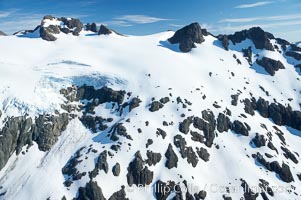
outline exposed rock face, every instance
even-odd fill
[[[266,161],[260,153],[257,153],[257,155],[255,155],[255,157],[259,163],[266,167],[269,171],[276,172],[284,182],[290,183],[290,182],[294,181],[294,179],[290,170],[290,167],[286,164],[284,163],[283,162],[281,167],[277,161],[270,162]]]
[[[47,41],[55,41],[57,38],[54,36],[59,33],[62,32],[66,34],[71,33],[76,36],[78,36],[80,32],[83,28],[83,26],[82,22],[78,19],[73,19],[75,18],[68,19],[64,17],[58,18],[53,17],[53,16],[48,15],[43,18],[43,19],[40,26],[39,25],[40,31],[39,29],[40,37],[43,39]],[[45,23],[50,21],[51,24],[51,21],[61,21],[62,23],[62,25],[56,25]],[[34,30],[35,31],[30,31],[32,32],[36,31]]]
[[[85,26],[85,27],[87,31],[91,31],[97,33],[97,27],[96,23],[91,23],[93,24],[87,23]]]
[[[151,151],[147,151],[147,156],[148,160],[147,158],[146,163],[150,166],[154,165],[154,166],[158,163],[160,162],[161,158],[162,157],[160,153],[155,153]]]
[[[276,71],[278,71],[280,69],[285,69],[284,65],[278,60],[279,61],[277,61],[270,58],[264,57],[260,60],[256,60],[257,64],[263,67],[270,75],[274,76]]]
[[[129,186],[131,186],[134,184],[138,186],[139,185],[144,185],[142,186],[148,185],[152,182],[153,178],[153,172],[149,170],[147,166],[144,167],[144,162],[139,151],[137,152],[136,152],[134,160],[130,163],[127,169],[128,170],[127,177],[127,181]]]
[[[227,35],[221,35],[217,38],[222,42],[222,44],[226,51],[227,50],[228,52],[229,48],[229,39]]]
[[[252,65],[252,51],[251,47],[250,47],[246,49],[242,49],[243,55],[247,60],[250,65]]]
[[[117,164],[113,167],[112,171],[114,176],[119,176],[121,168],[120,170],[120,164],[119,163],[115,163]]]
[[[63,113],[58,116],[41,115],[34,121],[36,122],[34,127],[33,128],[33,140],[37,142],[39,145],[39,149],[43,151],[47,151],[57,142],[58,138],[65,129],[69,121],[69,116],[67,113]]]
[[[125,187],[123,185],[122,188],[118,191],[112,194],[112,196],[107,200],[130,200],[127,198],[126,197]]]
[[[230,117],[228,117],[222,113],[219,113],[217,120],[217,129],[220,133],[225,132],[227,132],[230,128],[231,130],[231,126],[232,124],[229,118]]]
[[[258,147],[258,148],[266,145],[266,141],[264,135],[259,135],[257,132],[256,135],[252,140],[256,147]]]
[[[78,191],[78,197],[75,199],[80,200],[106,200],[104,196],[103,195],[101,188],[97,185],[97,182],[95,182],[91,181],[87,183],[85,187],[80,187]]]
[[[160,102],[158,101],[153,101],[150,106],[149,111],[154,112],[159,110],[159,109],[163,108],[164,105]]]
[[[101,24],[100,29],[99,27],[98,35],[108,35],[114,32],[105,26]]]
[[[197,156],[192,147],[189,146],[189,147],[186,146],[187,142],[186,144],[185,138],[184,138],[180,135],[176,135],[174,138],[174,143],[177,148],[179,148],[180,153],[182,158],[184,159],[187,158],[187,162],[193,166],[193,167],[197,167],[196,166],[199,160]]]
[[[6,36],[7,34],[2,31],[0,31],[0,36]]]
[[[249,134],[248,128],[241,122],[237,120],[235,120],[232,125],[232,130],[238,134],[240,134],[244,136],[248,136]]]
[[[171,44],[175,44],[179,43],[179,47],[182,52],[187,52],[191,51],[191,49],[196,47],[194,43],[196,43],[200,44],[205,41],[204,40],[204,39],[200,25],[197,23],[193,23],[175,32],[175,34],[170,38],[168,40]]]
[[[239,32],[236,32],[232,35],[228,35],[229,40],[230,40],[234,43],[232,44],[240,43],[245,40],[248,39],[252,40],[254,44],[257,49],[265,49],[273,51],[274,49],[273,45],[270,43],[270,39],[274,39],[274,36],[270,33],[264,31],[259,27],[254,27],[248,30],[244,30]]]
[[[287,56],[292,57],[297,60],[301,60],[301,54],[296,52],[290,51],[288,51],[284,54]]]
[[[82,86],[77,89],[76,98],[77,101],[87,99],[85,100],[98,99],[98,103],[101,104],[107,102],[115,102],[119,104],[119,105],[122,104],[122,103],[124,99],[125,91],[115,91],[110,88],[106,87],[107,86],[100,88],[102,89],[96,89],[92,86],[88,86],[84,85],[85,86]]]
[[[208,153],[207,149],[206,149],[202,147],[198,150],[197,149],[197,153],[200,158],[206,162],[209,161],[210,154]]]
[[[90,172],[90,177],[92,178],[96,177],[99,173],[100,170],[103,170],[107,175],[109,167],[107,161],[107,156],[108,152],[106,150],[101,153],[100,154],[95,165],[95,167],[91,173]]]
[[[167,159],[165,165],[168,169],[170,169],[174,167],[177,168],[178,157],[177,156],[173,150],[173,149],[171,144],[169,144],[168,148],[165,154],[165,156]]]
[[[68,181],[67,179],[64,183],[66,187],[69,187],[72,183],[72,181],[78,180],[82,178],[82,177],[86,175],[86,172],[79,172],[76,167],[77,167],[78,164],[82,162],[82,160],[80,160],[81,155],[82,156],[81,152],[83,149],[84,148],[80,148],[75,154],[67,163],[62,169],[62,173],[67,176],[69,176]]]

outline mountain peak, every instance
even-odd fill
[[[196,47],[194,43],[196,43],[201,44],[204,40],[201,27],[197,22],[194,22],[176,31],[174,35],[170,38],[167,40],[172,44],[174,44],[179,43],[179,47],[182,52],[187,52],[191,51],[191,49]]]

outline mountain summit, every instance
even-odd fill
[[[258,27],[229,34],[213,35],[195,22],[174,32],[170,31],[144,36],[123,36],[104,26],[91,23],[85,25],[78,19],[61,17],[45,16],[41,23],[33,30],[22,31],[10,36],[0,37],[0,105],[0,199],[26,200],[37,199],[97,200],[154,199],[162,200],[173,199],[197,200],[202,199],[247,200],[288,199],[301,199],[301,190],[301,83],[301,51],[300,46],[274,36]]]

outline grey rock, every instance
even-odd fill
[[[103,195],[101,188],[97,185],[97,182],[95,182],[91,181],[87,183],[85,187],[80,187],[78,191],[78,198],[77,196],[76,200],[106,200],[104,196]]]
[[[98,34],[99,35],[108,35],[112,33],[113,33],[113,31],[109,29],[105,26],[102,24],[101,25],[99,29]]]
[[[293,51],[288,51],[284,54],[287,56],[292,57],[297,60],[299,60],[297,61],[301,60],[301,54]]]
[[[185,120],[179,124],[179,131],[185,134],[188,134],[190,125],[193,123],[193,117],[188,117],[187,119],[183,119]]]
[[[112,171],[114,176],[119,176],[121,168],[120,169],[120,164],[117,162],[113,168]]]
[[[244,136],[248,136],[249,134],[248,128],[241,122],[237,120],[235,120],[232,125],[232,128],[231,128],[235,133],[240,134]]]
[[[164,105],[162,103],[158,101],[153,101],[150,106],[149,111],[154,112],[155,112],[161,109],[161,107],[162,109]]]
[[[197,23],[193,23],[189,25],[184,27],[181,29],[175,32],[175,34],[170,38],[168,40],[171,44],[175,44],[179,43],[179,47],[182,52],[187,52],[191,51],[191,49],[196,47],[195,44],[195,43],[199,43],[200,45],[203,41],[204,43],[204,37],[203,37],[201,28],[199,24]]]
[[[222,113],[219,113],[217,120],[217,129],[220,133],[225,132],[227,132],[230,128],[231,130],[231,122],[229,118],[230,117],[228,117]]]
[[[210,154],[208,153],[207,149],[206,149],[202,147],[201,148],[197,150],[197,153],[200,158],[206,162],[209,161]]]
[[[165,165],[168,169],[170,169],[174,167],[177,168],[178,158],[177,156],[173,150],[173,149],[171,144],[169,144],[168,148],[165,154],[166,160],[167,158]]]
[[[153,178],[153,172],[149,170],[147,166],[144,167],[144,162],[139,151],[137,152],[136,152],[134,160],[131,162],[130,163],[127,169],[128,170],[127,177],[127,181],[129,186],[131,186],[134,184],[138,186],[139,185],[144,185],[142,186],[148,185],[152,182]]]
[[[125,187],[123,186],[122,185],[121,190],[118,191],[112,194],[112,196],[108,199],[111,200],[130,200],[127,198],[126,197]]]
[[[266,141],[264,135],[259,135],[257,132],[256,135],[252,140],[256,147],[259,148],[266,145]]]
[[[147,156],[148,160],[147,158],[146,163],[150,166],[154,165],[154,166],[158,163],[160,162],[161,158],[162,157],[160,153],[156,153],[148,150],[147,152]]]
[[[278,71],[280,69],[285,69],[284,65],[279,60],[277,61],[270,58],[264,57],[260,60],[256,59],[257,64],[263,67],[270,75],[274,76],[276,71]]]

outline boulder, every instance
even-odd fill
[[[282,61],[277,60],[277,61],[270,58],[264,57],[260,60],[256,59],[257,64],[263,67],[270,75],[274,76],[276,71],[278,71],[280,69],[285,69],[284,65],[280,62]]]

